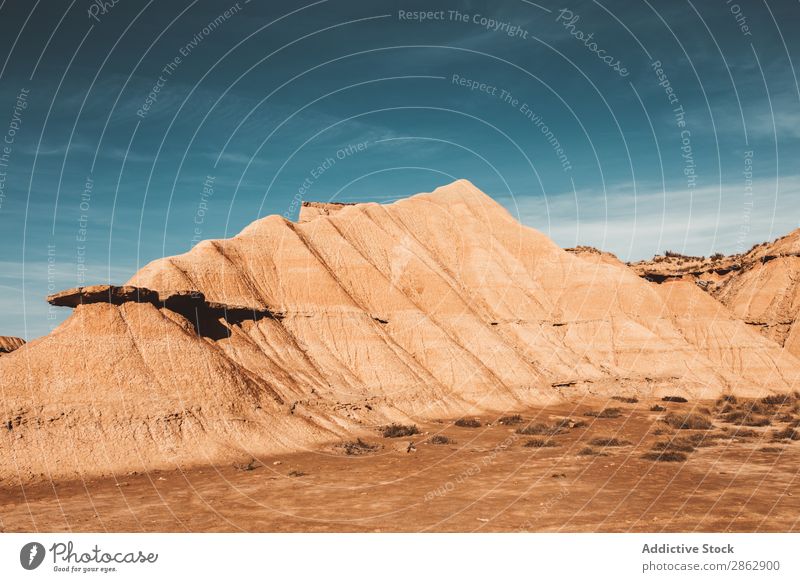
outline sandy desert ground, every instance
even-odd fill
[[[3,531],[406,531],[590,531],[682,531],[743,532],[800,530],[800,442],[790,425],[798,423],[797,404],[754,406],[762,412],[743,417],[745,423],[762,424],[769,417],[770,426],[747,427],[725,421],[753,403],[674,403],[657,400],[628,403],[611,400],[519,412],[522,421],[483,414],[480,427],[459,427],[449,420],[419,425],[420,435],[392,438],[376,437],[329,449],[255,459],[198,469],[120,475],[116,477],[8,488],[0,490],[0,510]],[[664,420],[670,415],[704,417],[707,408],[714,426],[708,430],[673,429]],[[651,460],[643,456],[663,454],[685,454],[685,460]],[[619,416],[610,418],[586,416],[605,409],[619,409]],[[652,406],[663,406],[666,411],[650,411]],[[451,442],[432,444],[444,437]]]

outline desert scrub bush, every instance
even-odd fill
[[[734,430],[726,430],[720,433],[717,433],[713,436],[716,438],[728,439],[739,438],[753,438],[759,434],[750,429],[737,428]]]
[[[617,401],[625,403],[629,403],[631,404],[638,403],[638,398],[634,397],[620,396],[616,395],[611,397],[611,399]]]
[[[675,429],[704,430],[710,429],[713,425],[710,419],[706,416],[694,413],[668,413],[662,420],[666,424]]]
[[[600,418],[616,418],[620,417],[622,413],[621,409],[617,408],[605,408],[600,411],[589,411],[585,413],[585,416]]]
[[[515,433],[522,435],[555,435],[560,433],[564,430],[561,426],[557,425],[552,426],[544,423],[532,423],[528,425],[517,429]]]
[[[653,451],[666,451],[690,453],[694,451],[695,449],[694,445],[688,440],[683,438],[675,438],[668,441],[659,441],[655,443],[652,448]]]
[[[783,449],[779,447],[770,446],[766,446],[759,449],[757,450],[760,452],[775,454],[777,454],[783,452]]]
[[[682,403],[686,403],[689,401],[685,398],[680,396],[664,396],[663,398],[662,396],[662,401],[669,402]]]
[[[396,438],[410,436],[419,434],[419,430],[416,425],[405,425],[393,423],[382,428],[382,435],[386,438]]]
[[[723,415],[722,417],[723,421],[740,426],[759,427],[767,426],[771,425],[771,421],[768,417],[750,412],[745,410],[734,410]]]
[[[453,440],[444,435],[435,435],[429,439],[429,443],[434,445],[438,445],[453,444],[454,442]]]
[[[597,451],[596,451],[590,447],[586,447],[582,449],[577,453],[580,456],[599,456],[603,454]]]
[[[555,447],[559,446],[557,442],[549,439],[541,439],[537,438],[527,440],[523,445],[524,447],[533,448],[538,448]]]
[[[472,418],[463,418],[455,421],[455,426],[466,428],[478,428],[482,426],[480,421],[476,419]]]
[[[796,399],[793,394],[775,394],[763,397],[761,400],[762,403],[769,406],[776,406],[789,405],[794,403]]]
[[[631,445],[630,441],[622,440],[616,438],[610,437],[598,437],[589,441],[589,444],[593,446],[604,447],[616,447],[627,446]]]
[[[511,425],[522,424],[523,420],[522,416],[518,414],[513,414],[515,415],[510,415],[499,418],[497,422],[502,425]]]
[[[662,412],[667,410],[666,407],[656,404],[652,406],[651,406],[649,410],[653,412]]]
[[[773,432],[772,437],[775,440],[779,440],[788,439],[794,441],[800,440],[800,432],[793,428],[789,427],[782,430]]]
[[[346,455],[360,455],[372,452],[380,448],[379,445],[367,443],[360,438],[358,438],[354,441],[348,441],[337,446],[344,451]]]
[[[674,451],[654,451],[646,453],[642,456],[643,459],[655,462],[682,462],[686,461],[688,457],[685,453]]]

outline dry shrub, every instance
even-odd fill
[[[768,417],[745,410],[735,410],[721,416],[725,422],[742,426],[748,426],[755,427],[768,426],[772,423]]]
[[[600,418],[616,418],[620,417],[622,413],[621,409],[617,408],[605,408],[599,412],[595,411],[589,411],[585,413],[585,416]]]
[[[530,439],[525,442],[523,446],[530,448],[536,448],[555,447],[559,446],[557,442],[549,439],[540,439]]]
[[[635,397],[617,396],[616,395],[611,397],[611,399],[617,401],[625,403],[629,403],[631,404],[638,403],[638,398]]]
[[[763,447],[757,450],[760,452],[776,454],[776,453],[780,453],[784,450],[780,447],[776,447],[768,446],[767,447]]]
[[[769,395],[762,398],[761,401],[764,405],[775,406],[789,405],[794,403],[796,399],[793,394],[772,394],[774,395]]]
[[[510,415],[501,417],[497,422],[502,425],[511,425],[522,424],[523,420],[522,416],[518,414],[513,414],[515,415]]]
[[[605,456],[604,453],[603,453],[596,451],[590,447],[586,447],[582,449],[577,453],[580,456]]]
[[[793,428],[789,427],[779,431],[774,431],[772,437],[773,439],[778,440],[788,439],[794,441],[800,440],[800,432]]]
[[[712,435],[716,438],[732,439],[735,438],[742,438],[742,439],[755,437],[758,433],[750,429],[738,428],[731,431],[726,431]]]
[[[455,426],[466,428],[477,428],[481,427],[481,423],[478,419],[470,418],[466,419],[462,418],[454,422]]]
[[[673,451],[663,451],[661,452],[653,452],[645,453],[642,457],[643,459],[658,462],[682,462],[686,461],[688,457],[685,453]]]
[[[410,436],[419,434],[419,430],[416,425],[405,425],[393,423],[382,428],[382,436],[388,438],[396,438]]]
[[[669,413],[662,420],[669,426],[676,429],[707,430],[712,428],[713,425],[710,419],[706,416],[694,413]]]
[[[347,455],[360,455],[370,453],[380,448],[378,444],[373,445],[364,441],[360,438],[353,441],[346,442],[338,445]]]
[[[652,406],[651,406],[649,410],[653,412],[662,412],[667,410],[666,407],[656,404]]]
[[[682,403],[686,403],[689,401],[685,398],[680,396],[664,396],[661,401],[669,402]]]
[[[694,445],[687,439],[681,438],[676,438],[669,441],[660,441],[655,443],[652,448],[653,451],[665,451],[689,453],[694,451],[695,449]]]
[[[591,445],[601,447],[614,447],[627,446],[631,445],[631,441],[621,440],[616,438],[610,437],[598,437],[593,439],[588,443]]]
[[[428,443],[435,445],[440,445],[451,444],[455,442],[453,440],[444,435],[435,435],[429,439]]]
[[[552,426],[544,423],[532,423],[516,430],[516,434],[527,435],[554,435],[559,434],[564,431],[563,427],[557,424]]]

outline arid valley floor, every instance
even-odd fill
[[[419,425],[420,434],[395,438],[373,437],[345,446],[182,471],[168,471],[2,489],[0,499],[3,531],[499,531],[720,531],[747,532],[800,530],[800,446],[791,427],[800,417],[793,401],[784,405],[754,404],[757,412],[744,413],[754,402],[687,403],[599,401],[521,412],[522,419],[481,416],[481,427],[460,427],[445,421]],[[672,428],[664,421],[687,418],[709,418],[714,427],[704,430]],[[606,418],[585,415],[603,410],[615,410]],[[752,428],[729,422],[725,418],[752,424],[771,424]],[[685,460],[672,460],[671,452],[685,455]],[[650,411],[653,406],[662,406],[666,411]]]

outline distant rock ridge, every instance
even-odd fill
[[[726,256],[719,254],[708,257],[688,257],[675,253],[655,257],[651,260],[632,263],[631,268],[645,279],[658,283],[670,281],[685,281],[694,283],[730,309],[733,314],[796,356],[800,357],[800,327],[797,323],[800,315],[800,229],[769,243],[758,244],[745,253]]]
[[[0,355],[13,352],[23,346],[26,343],[23,339],[15,337],[4,336],[0,336]]]
[[[568,253],[539,231],[521,226],[505,208],[464,179],[390,204],[304,204],[298,223],[273,215],[256,220],[231,239],[202,241],[185,254],[159,259],[143,267],[124,285],[73,289],[49,297],[52,304],[73,307],[72,315],[51,333],[0,359],[0,424],[0,479],[49,479],[216,463],[289,451],[313,449],[356,436],[368,436],[387,423],[451,417],[613,395],[684,396],[694,402],[727,394],[755,396],[792,391],[800,384],[800,359],[688,279],[649,282],[610,254],[580,249]],[[766,267],[797,259],[787,257],[762,263]]]

